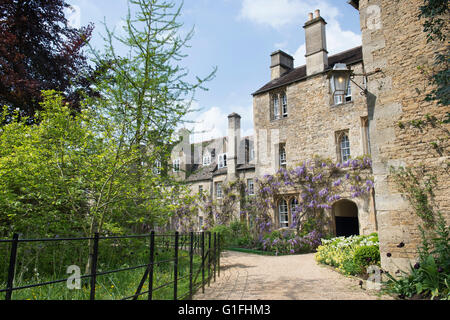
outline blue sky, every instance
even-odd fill
[[[188,116],[189,120],[194,120],[196,124],[187,125],[191,130],[194,125],[195,132],[202,132],[190,137],[196,141],[226,135],[227,123],[227,115],[235,111],[241,115],[243,134],[248,135],[253,133],[252,99],[251,93],[255,91],[270,80],[270,53],[280,49],[295,57],[294,66],[304,65],[304,31],[303,26],[309,12],[320,9],[321,15],[327,22],[327,42],[329,54],[334,54],[361,44],[359,17],[358,12],[344,0],[185,0],[180,20],[184,25],[181,31],[185,32],[194,27],[194,36],[190,43],[191,48],[186,50],[188,56],[183,62],[192,75],[205,76],[216,66],[218,70],[214,79],[207,84],[208,91],[198,91],[194,107],[202,110]],[[107,26],[120,28],[121,23],[127,12],[127,0],[68,0],[75,10],[66,14],[73,25],[85,25],[92,21],[95,25],[94,34],[91,44],[100,49],[103,45],[100,35],[104,30],[102,23],[106,18]]]

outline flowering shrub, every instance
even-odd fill
[[[289,254],[308,253],[313,251],[321,244],[321,240],[322,234],[316,231],[313,231],[302,237],[295,234],[294,232],[288,231],[280,232],[282,231],[275,231],[266,236],[261,242],[262,249],[265,251],[271,251],[277,254]]]
[[[311,218],[323,225],[324,209],[331,209],[332,204],[341,199],[343,193],[347,193],[353,198],[361,197],[369,194],[374,185],[370,171],[372,163],[370,158],[366,157],[356,159],[352,159],[342,163],[334,163],[330,160],[317,157],[311,160],[306,161],[291,169],[280,168],[275,175],[266,174],[263,178],[255,180],[258,192],[253,198],[251,205],[244,206],[241,212],[255,218],[256,227],[267,232],[270,227],[270,211],[275,208],[280,195],[284,194],[287,189],[295,188],[300,195],[299,203],[294,208],[292,214],[292,228],[297,228],[297,235],[302,232],[304,222]]]
[[[365,267],[371,264],[380,264],[378,235],[374,233],[368,236],[362,236],[338,237],[328,240],[322,239],[322,244],[317,248],[317,252],[315,258],[318,262],[336,267],[341,273],[355,275],[363,272]],[[366,261],[369,259],[361,259],[362,254],[362,250],[369,252],[371,261]],[[374,254],[374,250],[378,250],[378,254]],[[369,249],[359,249],[361,248],[371,248]]]

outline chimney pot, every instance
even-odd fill
[[[315,18],[319,18],[320,16],[320,11],[321,10],[317,9],[315,11]]]
[[[313,13],[308,13],[308,21],[314,20],[313,19]]]

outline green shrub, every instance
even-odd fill
[[[347,259],[346,261],[345,259],[342,265],[342,270],[343,268],[344,273],[349,274],[355,275],[363,273],[364,269],[352,259]]]
[[[368,236],[358,235],[360,236],[338,237],[327,240],[322,238],[322,244],[317,248],[317,252],[315,258],[318,262],[336,267],[341,272],[345,274],[357,275],[363,273],[366,266],[373,264],[378,264],[380,260],[379,250],[378,235],[374,233]]]
[[[229,246],[233,243],[233,235],[232,230],[229,226],[223,225],[215,225],[214,227],[209,230],[209,231],[213,233],[217,233],[220,238],[220,242],[221,248],[225,248]]]
[[[363,246],[361,247],[360,247],[355,250],[353,260],[355,264],[361,267],[366,267],[370,265],[377,264],[380,262],[380,256],[379,247],[377,246]]]

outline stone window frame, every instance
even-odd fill
[[[369,125],[369,121],[368,116],[365,116],[360,118],[361,122],[361,132],[363,148],[363,153],[366,155],[370,155],[370,138]]]
[[[336,143],[337,153],[338,162],[342,163],[350,159],[351,157],[351,148],[349,136],[349,130],[347,129],[345,130],[337,131],[335,134],[336,139]],[[348,142],[348,146],[344,149],[347,150],[348,148],[348,157],[346,160],[343,154],[342,144],[342,140],[345,136],[346,137]]]
[[[287,118],[288,116],[289,107],[288,98],[286,90],[286,88],[282,88],[277,90],[270,93],[270,121],[274,121]],[[275,113],[275,105],[274,101],[277,101],[277,110]],[[286,112],[284,112],[284,106],[283,101],[286,101],[285,106]]]
[[[201,194],[203,193],[203,185],[199,185],[198,188],[199,192],[198,190],[199,194]]]

